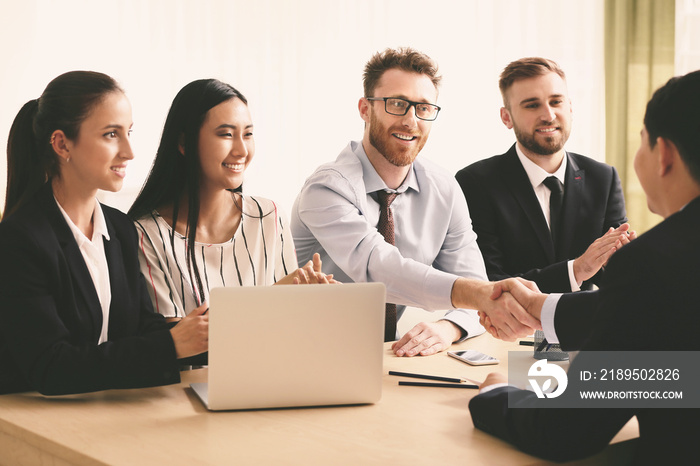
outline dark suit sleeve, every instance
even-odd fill
[[[514,273],[506,270],[505,248],[501,242],[509,240],[504,237],[503,227],[511,228],[503,224],[498,215],[499,209],[495,204],[496,197],[487,187],[482,184],[482,177],[476,176],[468,167],[457,172],[456,178],[466,198],[474,230],[477,235],[477,242],[482,253],[489,279],[495,281],[513,277],[521,277],[528,280],[535,281],[542,292],[561,292],[572,291],[569,279],[567,261],[556,262],[541,268],[533,268],[523,273]],[[508,231],[508,236],[518,236],[518,231]]]
[[[610,228],[616,228],[628,221],[626,214],[625,202],[620,179],[615,167],[610,167],[612,171],[612,176],[609,190],[608,201],[606,207],[604,223],[604,230],[601,235]],[[606,269],[602,268],[594,277],[587,281],[595,284],[599,287],[602,282]]]
[[[601,451],[634,414],[630,409],[572,409],[537,408],[529,407],[537,398],[533,392],[510,387],[501,387],[476,396],[470,401],[469,406],[473,422],[475,427],[515,445],[524,452],[552,461],[568,461],[583,458]],[[509,393],[511,398],[509,408]]]
[[[611,166],[612,170],[612,179],[610,187],[610,192],[607,205],[605,219],[606,229],[610,227],[616,228],[627,221],[625,202],[620,179],[615,168]]]
[[[571,291],[571,283],[569,278],[568,265],[568,260],[554,263],[545,267],[532,269],[524,273],[511,276],[518,276],[536,283],[541,291],[545,293],[558,292],[567,292]]]
[[[110,318],[110,340],[99,345],[93,340],[93,322],[89,313],[82,312],[76,304],[79,299],[72,285],[71,275],[55,237],[48,233],[36,233],[17,226],[4,224],[0,230],[0,350],[7,371],[2,376],[14,378],[10,384],[0,383],[4,391],[37,390],[44,394],[53,395],[85,392],[114,388],[135,388],[179,382],[179,376],[174,347],[168,328],[161,316],[153,313],[139,273],[115,295],[113,286],[113,303]],[[113,319],[118,322],[113,332],[112,325]],[[115,307],[115,299],[121,304]]]
[[[592,332],[594,328],[595,313],[597,312],[599,299],[599,290],[594,291],[582,291],[575,293],[567,293],[562,295],[559,300],[554,317],[554,324],[559,341],[562,348],[567,351],[571,351],[580,350]]]

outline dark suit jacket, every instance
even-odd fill
[[[488,275],[492,281],[514,276],[520,276],[536,282],[542,292],[569,292],[571,288],[568,276],[567,261],[578,257],[610,227],[616,227],[627,221],[623,196],[618,175],[613,167],[574,153],[567,153],[568,163],[566,170],[560,248],[555,251],[547,223],[526,172],[519,160],[514,144],[507,153],[477,162],[459,171],[456,177],[465,195],[479,246],[484,258]],[[581,289],[590,289],[590,283],[584,283]]]
[[[564,294],[556,306],[555,327],[561,343],[583,342],[579,348],[585,351],[620,350],[673,350],[700,351],[700,302],[696,296],[700,273],[700,197],[683,209],[617,252],[611,259],[600,290],[593,292]],[[532,393],[505,386],[471,399],[470,408],[475,426],[516,445],[524,451],[549,459],[566,460],[588,456],[603,448],[632,415],[637,416],[641,428],[636,462],[648,464],[698,464],[700,456],[696,443],[700,433],[700,409],[508,409],[508,391],[514,391],[519,398],[518,406],[528,406],[536,396]],[[583,329],[575,325],[579,319],[594,322]],[[573,360],[569,373],[577,373],[577,359]]]
[[[53,197],[48,183],[33,199],[0,223],[0,370],[0,393],[36,390],[49,395],[85,392],[114,388],[131,388],[175,383],[180,380],[174,345],[167,325],[161,315],[154,313],[139,266],[137,252],[137,235],[132,222],[123,213],[102,205],[111,240],[103,243],[110,273],[111,299],[108,333],[109,341],[97,345],[102,323],[102,313],[97,294],[78,246]]]

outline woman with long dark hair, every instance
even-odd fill
[[[206,79],[190,82],[175,97],[167,117],[155,160],[145,185],[129,211],[139,231],[142,269],[156,310],[168,318],[176,321],[207,301],[209,289],[219,286],[249,286],[282,283],[327,283],[333,280],[322,273],[319,257],[299,270],[292,237],[285,218],[272,200],[243,194],[243,174],[255,155],[253,126],[246,98],[232,86],[215,79]]]
[[[0,226],[0,359],[3,367],[0,379],[0,393],[37,390],[45,394],[67,394],[117,388],[134,388],[179,382],[178,359],[202,353],[207,350],[208,318],[203,307],[171,328],[153,309],[139,266],[137,235],[132,222],[122,213],[96,201],[97,190],[117,191],[121,188],[128,163],[133,157],[130,141],[132,121],[131,106],[123,91],[111,77],[95,72],[73,71],[52,80],[39,99],[28,101],[14,120],[8,140],[8,181],[4,216]]]

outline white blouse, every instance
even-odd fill
[[[142,273],[146,279],[155,310],[166,317],[183,317],[208,299],[209,290],[216,287],[270,285],[292,272],[298,267],[292,236],[286,220],[271,200],[246,195],[243,199],[243,214],[238,229],[230,240],[221,244],[195,243],[195,254],[205,295],[199,296],[194,275],[188,272],[186,257],[186,238],[174,231],[174,251],[171,245],[172,227],[155,211],[135,222],[139,235],[139,256]]]

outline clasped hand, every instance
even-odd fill
[[[540,293],[536,283],[520,278],[510,278],[493,284],[491,303],[486,302],[479,309],[480,322],[492,336],[508,341],[513,341],[517,338],[532,334],[534,330],[541,329],[540,319],[542,306],[548,295]],[[636,238],[636,233],[630,229],[630,225],[625,223],[616,228],[611,228],[597,240],[593,242],[583,255],[574,261],[574,274],[578,283],[591,278],[600,268],[605,266],[613,253]]]
[[[503,340],[510,341],[530,335],[536,330],[541,329],[540,319],[541,307],[547,295],[540,293],[536,283],[520,278],[511,278],[494,283],[489,301],[479,309],[480,322],[492,336]]]

